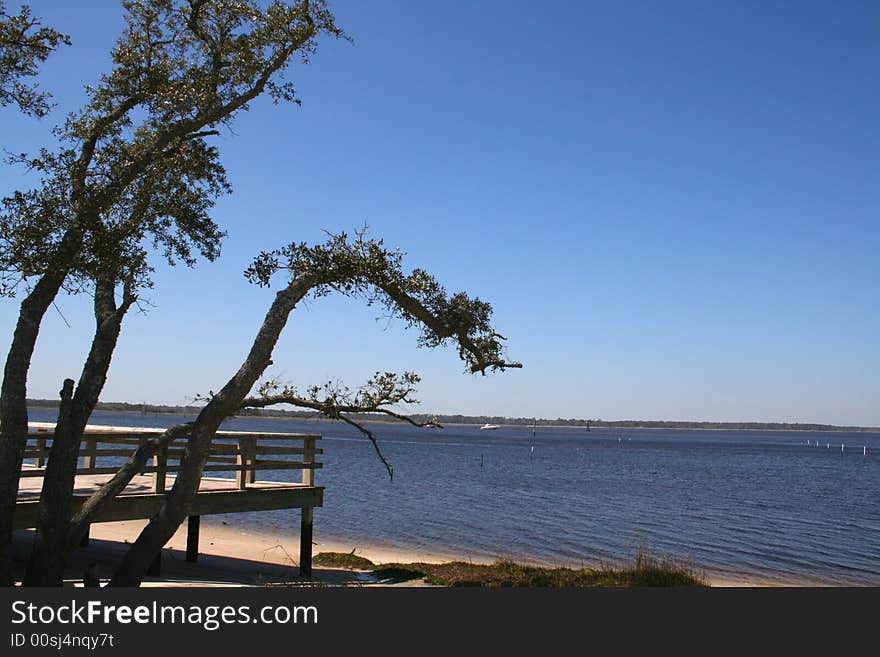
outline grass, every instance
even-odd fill
[[[354,552],[346,553],[327,552],[317,554],[313,559],[313,564],[323,566],[362,570],[372,570],[375,566],[372,561],[354,554]]]
[[[441,564],[414,563],[404,564],[397,563],[376,565],[364,558],[345,553],[321,553],[314,558],[315,564],[371,570],[379,582],[393,583],[425,578],[427,584],[455,587],[552,587],[561,588],[678,586],[699,587],[708,585],[704,575],[689,563],[667,557],[657,558],[644,549],[638,549],[634,561],[621,567],[587,568],[582,569],[537,567],[518,563],[510,560],[499,560],[492,564],[476,564],[458,561]]]

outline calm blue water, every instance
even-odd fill
[[[374,425],[383,450],[396,472],[391,482],[369,443],[351,428],[337,423],[251,418],[230,420],[223,428],[323,434],[324,469],[317,471],[317,484],[326,486],[324,507],[315,511],[316,541],[345,540],[346,544],[451,553],[477,557],[506,556],[563,565],[615,562],[631,557],[640,545],[654,552],[690,559],[710,575],[775,582],[880,585],[880,434],[718,431],[538,429],[534,439],[528,427],[483,431],[474,426],[451,426],[439,431],[392,425]],[[131,426],[165,426],[182,421],[179,416],[95,412],[92,423]],[[240,515],[241,522],[298,531],[298,514],[291,510]],[[55,413],[33,408],[31,421],[53,421]]]

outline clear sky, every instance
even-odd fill
[[[220,261],[190,270],[159,265],[149,313],[128,316],[103,400],[178,404],[222,385],[240,364],[274,292],[248,286],[241,273],[257,251],[362,226],[408,253],[407,264],[429,269],[452,291],[464,289],[494,304],[497,329],[509,338],[509,356],[525,363],[524,369],[480,378],[465,374],[453,350],[417,351],[414,335],[353,300],[320,299],[296,310],[279,344],[272,373],[301,385],[337,378],[356,385],[375,370],[420,371],[422,411],[515,416],[823,422],[880,426],[880,166],[880,4],[873,2],[587,2],[334,0],[330,6],[355,43],[324,41],[309,66],[291,69],[303,107],[258,103],[218,140],[236,193],[220,202],[214,217],[229,232]],[[108,53],[121,25],[121,6],[112,0],[30,1],[35,14],[72,37],[73,46],[51,57],[41,78],[60,106],[46,120],[20,119],[10,107],[0,111],[0,145],[15,153],[51,143],[50,127],[83,101],[82,87],[108,68]],[[29,382],[30,397],[56,397],[63,377],[77,377],[94,327],[88,298],[60,298],[57,305],[71,327],[54,310],[45,319]],[[0,334],[10,339],[18,302],[0,301]],[[0,168],[0,194],[29,182],[21,170]]]

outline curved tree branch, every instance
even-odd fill
[[[343,294],[365,297],[370,304],[376,297],[367,294],[371,289],[381,292],[384,305],[404,318],[411,325],[421,324],[423,329],[420,345],[438,346],[454,335],[459,345],[459,356],[475,371],[522,366],[500,358],[501,346],[489,323],[491,305],[461,293],[448,297],[438,283],[424,271],[416,270],[406,277],[400,270],[400,253],[384,250],[379,242],[364,239],[363,233],[351,244],[343,233],[318,246],[293,245],[279,252],[261,254],[246,272],[246,277],[267,286],[272,274],[282,267],[293,273],[286,287],[277,293],[243,363],[220,391],[212,396],[193,424],[177,477],[161,508],[131,546],[109,584],[113,586],[130,586],[139,584],[154,556],[173,534],[188,514],[197,490],[213,438],[222,421],[237,412],[271,362],[273,351],[290,314],[298,303],[309,295],[324,296],[333,289]],[[418,377],[412,374],[397,375],[386,373],[372,377],[369,388],[360,390],[351,397],[346,389],[325,386],[326,399],[317,399],[320,389],[312,388],[303,400],[318,405],[321,412],[354,426],[369,438],[390,475],[394,471],[381,454],[373,432],[347,415],[368,408],[384,408],[389,400],[413,401],[411,394]],[[288,260],[284,267],[280,263],[281,256]]]
[[[385,404],[416,401],[408,398],[415,389],[407,383],[411,380],[405,376],[401,379],[393,376],[393,382],[402,380],[404,383],[398,386],[386,386],[375,397],[364,390],[371,385],[384,380],[379,374],[355,395],[354,399],[371,399],[369,403],[339,402],[336,391],[324,399],[307,398],[296,395],[292,389],[286,388],[282,393],[245,398],[242,402],[240,408],[262,408],[278,404],[287,404],[314,410],[331,419],[342,421],[356,428],[370,440],[377,455],[387,470],[389,477],[393,479],[393,468],[382,453],[375,435],[360,422],[345,415],[372,413],[384,414],[417,427],[423,427],[429,424],[442,428],[438,423],[419,422],[406,415],[387,408]],[[384,381],[392,379],[387,373]]]
[[[68,552],[73,550],[79,545],[91,522],[117,495],[123,491],[137,473],[141,472],[149,459],[161,448],[174,440],[188,436],[192,427],[192,423],[185,423],[168,428],[162,435],[150,438],[135,451],[126,463],[118,470],[116,474],[88,499],[71,519],[67,531],[66,548]]]

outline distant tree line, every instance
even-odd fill
[[[776,430],[799,431],[880,431],[879,427],[842,426],[812,423],[742,422],[665,421],[661,420],[615,420],[560,418],[553,419],[526,417],[482,416],[431,414],[408,414],[409,418],[420,423],[457,424],[490,424],[545,427],[550,426],[580,427],[620,429],[694,429],[717,430]],[[197,415],[203,407],[194,405],[182,406],[119,402],[98,402],[96,410],[134,413],[159,414]],[[315,411],[246,408],[236,412],[236,416],[248,416],[305,419],[317,419],[326,416]],[[59,400],[33,399],[27,401],[30,407],[58,408]],[[380,414],[363,414],[366,421],[397,422],[395,418]]]

